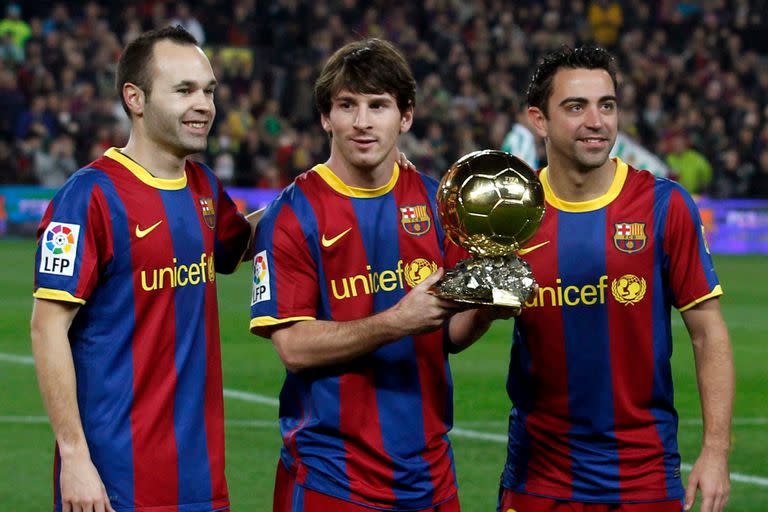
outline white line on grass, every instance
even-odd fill
[[[275,406],[279,406],[279,400],[272,397],[239,390],[224,389],[224,397],[241,400],[248,402]],[[453,428],[451,435],[472,439],[495,442],[502,444],[507,442],[507,435],[484,432],[461,428]],[[48,423],[47,417],[41,416],[0,416],[0,423]],[[732,481],[768,487],[768,478],[731,472]],[[236,426],[271,427],[276,425],[276,421],[250,420],[227,420],[228,424]],[[4,361],[18,364],[33,365],[34,361],[32,357],[28,356],[0,353],[0,361]],[[743,418],[744,424],[763,424],[768,423],[768,418]],[[692,468],[691,464],[682,464],[682,469],[689,472]],[[681,422],[694,422],[698,420],[681,420]],[[738,424],[735,418],[733,424]]]

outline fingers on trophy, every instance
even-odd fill
[[[520,159],[506,152],[493,150],[481,150],[465,155],[453,164],[441,180],[437,194],[438,215],[446,234],[450,240],[468,251],[472,256],[460,262],[432,287],[431,292],[440,297],[471,304],[519,307],[529,299],[536,285],[529,265],[514,254],[536,233],[544,215],[545,205],[543,188],[536,173]]]

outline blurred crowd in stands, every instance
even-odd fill
[[[376,0],[198,0],[190,3],[150,0],[115,4],[104,1],[0,3],[0,183],[36,183],[57,188],[74,171],[111,147],[125,144],[129,127],[113,86],[115,63],[122,47],[144,30],[177,23],[187,28],[209,53],[220,85],[216,92],[217,115],[206,154],[201,156],[225,182],[236,186],[283,187],[295,176],[328,156],[327,141],[313,104],[313,82],[326,58],[339,46],[353,38],[382,37],[397,43],[409,61],[419,84],[414,126],[400,147],[421,170],[438,177],[457,157],[479,148],[499,148],[516,119],[533,65],[546,52],[562,45],[599,44],[615,53],[620,71],[621,131],[665,160],[673,175],[694,193],[718,197],[768,197],[768,0],[631,1],[627,0],[424,0],[420,1]],[[538,140],[538,161],[545,165],[542,142]]]

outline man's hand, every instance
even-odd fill
[[[78,450],[68,454],[62,453],[60,482],[62,505],[62,512],[114,512],[104,486],[96,469],[91,460],[87,450]]]
[[[404,153],[400,152],[399,157],[397,163],[400,168],[415,171],[416,169],[415,165],[410,161]]]
[[[445,319],[460,311],[465,310],[466,306],[452,301],[439,298],[429,293],[429,288],[443,276],[443,269],[441,268],[426,278],[414,288],[393,307],[393,312],[397,319],[397,326],[403,330],[404,335],[413,334],[421,334],[432,331],[442,326]]]
[[[704,447],[691,472],[689,477],[685,495],[685,511],[692,510],[696,497],[697,489],[701,490],[702,498],[700,512],[719,512],[723,511],[729,499],[730,481],[727,459],[727,449],[718,449]]]

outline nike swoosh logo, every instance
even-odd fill
[[[536,245],[518,250],[518,255],[522,256],[527,254],[549,243],[549,241],[545,241]]]
[[[135,230],[135,233],[138,238],[143,238],[147,235],[162,223],[162,220],[156,223],[148,228],[142,231],[137,223]]]
[[[349,232],[352,228],[351,227],[346,230],[342,232],[338,235],[330,239],[326,238],[325,234],[322,235],[321,242],[322,246],[326,248],[330,247],[334,244]]]

